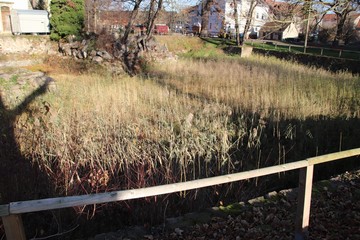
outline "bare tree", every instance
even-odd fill
[[[304,8],[308,14],[311,14],[314,15],[314,18],[319,19],[315,25],[319,24],[321,22],[322,18],[326,13],[331,12],[335,13],[337,22],[336,25],[336,30],[333,41],[333,45],[336,46],[338,45],[340,40],[344,39],[346,34],[346,23],[349,18],[351,13],[359,10],[359,6],[360,2],[359,0],[316,0],[312,1],[308,0],[287,0],[295,4],[299,4],[305,6]],[[310,20],[310,16],[308,15],[307,20]]]
[[[159,1],[153,0],[150,1],[150,6],[148,14],[147,23],[147,33],[146,31],[147,38],[150,38],[152,34],[154,26],[154,23],[159,13],[163,6],[163,0],[157,0]]]
[[[49,0],[29,0],[30,6],[31,4],[32,9],[43,10],[47,10],[47,9],[49,5]]]
[[[124,34],[122,38],[122,42],[125,43],[127,42],[128,38],[132,28],[133,23],[137,16],[140,8],[140,6],[143,1],[144,0],[133,0],[132,2],[133,4],[133,8],[130,17],[129,21],[125,29]]]
[[[329,11],[333,11],[336,15],[337,19],[336,33],[333,42],[333,46],[337,46],[338,45],[340,40],[344,38],[345,26],[350,13],[359,10],[359,0],[333,0],[331,1],[319,0],[320,3],[328,9],[325,10]]]
[[[249,30],[252,23],[253,15],[255,8],[258,4],[259,4],[260,0],[250,0],[249,3],[249,8],[246,15],[246,21],[243,33],[244,38],[247,38],[247,33]]]
[[[102,17],[100,16],[103,11],[114,10],[114,9],[118,10],[122,10],[122,5],[124,1],[120,0],[84,0],[85,16],[85,31],[91,33],[98,33],[101,31],[99,21]]]
[[[236,41],[236,45],[240,45],[241,44],[240,39],[239,22],[238,4],[238,1],[237,0],[233,0],[234,13],[235,25],[235,31],[236,35],[235,37]]]
[[[243,38],[247,38],[248,36],[247,32],[248,33],[253,23],[255,8],[261,4],[265,4],[265,0],[241,0],[241,10],[239,11],[238,7],[240,0],[232,0],[232,5],[234,9],[233,17],[235,22],[235,24],[236,40],[238,44],[241,43],[240,38],[240,31],[242,31],[241,34]],[[240,22],[244,27],[244,28],[240,30]],[[261,19],[264,19],[263,15]]]
[[[214,3],[214,0],[204,0],[206,1],[202,1],[201,20],[201,29],[200,36],[208,36],[209,32],[208,30],[209,22],[209,17],[211,9]]]

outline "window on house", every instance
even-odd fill
[[[212,24],[211,22],[209,28],[212,29]]]
[[[262,14],[262,20],[265,20],[266,19],[266,15],[264,14]]]
[[[259,19],[259,13],[256,13],[256,19]]]

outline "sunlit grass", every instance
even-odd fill
[[[23,114],[18,121],[19,129],[18,134],[24,154],[31,156],[48,170],[56,171],[57,179],[62,181],[57,183],[63,194],[75,194],[83,189],[90,191],[99,191],[108,188],[129,188],[160,184],[179,180],[183,181],[214,174],[213,164],[219,166],[218,171],[225,173],[233,169],[224,164],[229,160],[228,151],[232,146],[231,139],[236,137],[235,126],[228,121],[230,110],[223,104],[213,103],[209,104],[172,91],[149,80],[125,77],[104,77],[94,74],[80,76],[67,74],[53,76],[57,79],[58,91],[42,98],[34,108],[42,109],[42,103],[50,107],[50,111],[44,115],[42,110],[36,114]]]
[[[192,60],[188,59],[155,66],[153,74],[160,77],[163,84],[173,87],[183,92],[201,97],[215,102],[219,102],[240,110],[254,113],[256,112],[266,117],[276,114],[285,119],[302,119],[319,116],[340,117],[359,117],[360,81],[359,77],[344,72],[335,74],[324,70],[312,68],[268,57],[255,56],[246,59],[230,58],[223,58],[219,60]]]
[[[359,77],[345,72],[337,74],[268,57],[254,56],[244,59],[233,56],[226,56],[211,44],[200,42],[198,51],[187,49],[183,52],[187,57],[176,61],[164,61],[150,66],[144,75],[131,78],[124,75],[113,76],[102,68],[85,63],[70,64],[71,60],[61,61],[49,58],[50,67],[45,65],[33,66],[32,70],[45,69],[56,81],[58,90],[41,97],[32,105],[32,110],[21,115],[17,122],[16,132],[23,154],[30,157],[41,166],[54,181],[59,195],[70,195],[116,189],[135,188],[201,178],[286,162],[288,153],[293,150],[299,141],[301,146],[319,144],[318,138],[311,132],[318,127],[311,122],[308,126],[300,121],[337,118],[349,119],[359,118]],[[188,38],[197,43],[199,38]],[[302,157],[307,153],[294,153]],[[196,60],[189,57],[193,52]],[[179,50],[182,43],[177,42]]]

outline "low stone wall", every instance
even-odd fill
[[[57,43],[51,42],[48,36],[0,36],[0,54],[14,54],[18,53],[33,54],[53,54],[57,53]]]
[[[329,57],[325,56],[320,56],[298,53],[281,52],[273,50],[267,50],[256,48],[254,48],[252,52],[263,55],[268,55],[276,57],[282,59],[294,61],[303,64],[320,68],[323,68],[334,72],[339,71],[346,70],[355,74],[359,74],[360,70],[359,65],[360,65],[360,61],[356,60]]]

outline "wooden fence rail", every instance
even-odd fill
[[[309,158],[305,160],[243,172],[202,179],[190,181],[144,188],[85,195],[53,198],[25,201],[14,202],[0,206],[0,217],[2,217],[6,235],[8,240],[22,240],[26,239],[21,217],[21,213],[25,213],[63,208],[96,204],[126,200],[141,198],[166,194],[195,189],[259,177],[293,170],[300,169],[297,214],[295,223],[296,227],[295,239],[306,239],[309,222],[311,197],[313,173],[314,165],[355,156],[360,155],[360,148]]]
[[[253,46],[257,43],[263,48],[266,49],[267,44],[270,43],[274,46],[275,50],[280,49],[287,50],[288,52],[299,53],[297,52],[310,53],[309,50],[315,49],[315,53],[313,50],[312,54],[316,55],[343,58],[347,58],[347,57],[343,57],[345,53],[349,53],[354,54],[354,57],[348,57],[348,58],[348,59],[352,59],[356,60],[360,59],[360,52],[355,50],[351,50],[338,48],[333,48],[318,46],[307,46],[306,48],[302,45],[290,44],[290,43],[274,41],[272,40],[256,40],[258,41],[251,40],[250,44]],[[328,53],[330,52],[334,53],[331,55]],[[300,51],[300,49],[304,49],[302,50]]]

